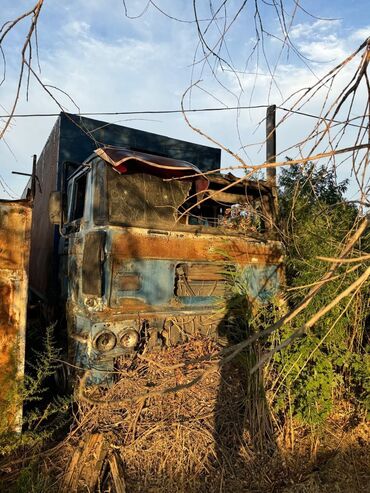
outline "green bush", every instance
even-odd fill
[[[35,452],[46,443],[70,418],[69,413],[71,398],[51,395],[50,390],[50,383],[59,364],[59,351],[55,346],[53,335],[54,326],[49,326],[45,332],[42,350],[38,351],[32,350],[26,364],[26,372],[23,381],[18,383],[13,399],[17,399],[24,408],[22,434],[6,431],[5,424],[0,433],[0,456],[7,456],[32,447]]]
[[[313,426],[320,426],[331,412],[335,401],[341,398],[349,399],[361,408],[369,410],[369,355],[366,349],[365,326],[369,318],[369,300],[370,286],[368,281],[357,291],[343,300],[315,324],[310,331],[275,356],[272,364],[273,380],[271,391],[275,408],[278,412],[289,413],[304,423]],[[294,166],[282,171],[280,179],[280,201],[281,219],[286,248],[286,263],[287,303],[292,307],[301,301],[311,287],[326,271],[329,264],[316,258],[320,256],[337,257],[343,241],[355,225],[358,215],[357,208],[345,201],[347,182],[336,183],[334,173],[322,167],[317,169],[311,164],[305,167]],[[354,264],[347,264],[337,269],[338,278],[326,284],[305,310],[280,332],[278,342],[284,339],[327,304],[337,295],[358,278],[364,267],[353,269]],[[370,236],[368,231],[356,246],[356,253],[360,255],[369,252]]]

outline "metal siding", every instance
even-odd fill
[[[0,343],[0,434],[9,431],[21,431],[22,409],[21,397],[18,393],[19,385],[24,373],[25,341],[28,277],[27,273],[28,268],[30,237],[30,230],[32,209],[27,201],[16,201],[12,202],[0,201]]]
[[[175,296],[175,263],[165,260],[141,260],[139,261],[124,262],[120,264],[116,263],[113,272],[113,276],[111,300],[111,307],[120,306],[125,307],[125,302],[133,298],[141,300],[147,305],[158,306],[171,312],[174,308],[181,309],[181,304],[195,308],[206,308],[218,303],[222,300],[221,296],[197,294],[186,296]],[[261,266],[247,265],[240,271],[240,277],[245,283],[246,289],[251,299],[266,302],[278,293],[279,281],[278,265]],[[119,276],[133,274],[140,278],[140,286],[139,290],[125,291],[119,288]],[[208,280],[205,270],[204,279]],[[176,300],[178,302],[177,306],[172,303]],[[217,281],[212,282],[216,285]]]
[[[57,173],[59,141],[59,119],[54,126],[46,144],[38,160],[36,168],[36,174],[40,182],[41,190],[36,185],[36,192],[33,205],[33,215],[31,235],[30,275],[30,287],[38,294],[42,297],[47,298],[54,292],[57,284],[56,277],[56,260],[57,246],[55,232],[56,227],[49,222],[48,207],[50,191],[57,190]]]
[[[244,280],[250,297],[261,302],[266,302],[278,293],[282,260],[281,245],[276,242],[263,243],[249,242],[242,238],[234,237],[232,238],[179,234],[170,234],[166,237],[140,233],[136,230],[123,233],[113,231],[108,234],[107,252],[112,260],[106,266],[107,286],[111,286],[110,301],[111,308],[122,307],[127,312],[141,310],[162,310],[171,313],[184,309],[206,309],[220,302],[220,297],[212,293],[212,281],[216,290],[218,281],[225,281],[220,277],[228,264],[239,265],[240,275]],[[210,283],[209,294],[203,291],[185,296],[181,289],[176,297],[176,286],[180,286],[177,276],[177,268],[184,265],[188,271],[188,285],[198,278]],[[120,276],[137,275],[140,280],[140,288],[130,291],[120,289]]]
[[[246,286],[248,286],[247,292],[252,300],[257,300],[262,303],[267,302],[278,294],[281,282],[280,275],[280,265],[267,265],[265,266],[247,266],[242,270],[241,277],[244,281]]]

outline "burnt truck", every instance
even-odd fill
[[[112,380],[117,362],[146,347],[151,348],[175,345],[195,336],[217,337],[219,324],[225,317],[225,297],[230,281],[226,272],[235,269],[248,285],[248,295],[253,302],[269,300],[278,291],[282,273],[282,247],[275,235],[273,227],[276,212],[273,187],[265,181],[251,181],[220,172],[221,150],[70,114],[61,113],[38,160],[35,173],[38,184],[33,201],[29,282],[33,297],[37,296],[46,307],[50,317],[60,320],[56,330],[66,330],[68,367],[89,370],[88,383],[109,384]]]

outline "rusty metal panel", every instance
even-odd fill
[[[140,276],[137,274],[120,274],[118,273],[117,277],[115,281],[115,282],[118,287],[118,289],[125,292],[130,291],[130,292],[135,291],[139,291],[141,284]]]
[[[208,235],[196,235],[181,233],[169,233],[164,235],[143,233],[138,229],[131,229],[124,233],[114,230],[109,242],[110,264],[106,264],[106,290],[108,302],[112,309],[119,307],[124,308],[126,314],[139,307],[143,311],[162,310],[172,312],[182,310],[210,310],[226,293],[230,279],[230,270],[238,269],[239,276],[245,281],[251,299],[257,299],[262,302],[275,294],[281,281],[281,273],[283,253],[281,244],[273,241],[267,242],[246,241],[244,237],[223,237]],[[122,282],[127,276],[131,276],[130,281],[135,280],[136,284]]]
[[[192,296],[193,297],[220,297],[225,296],[227,285],[227,280],[222,270],[225,270],[225,266],[213,263],[203,263],[195,264],[187,263],[177,264],[175,279],[175,295],[180,298]]]
[[[201,261],[208,262],[229,260],[234,263],[242,265],[250,264],[265,265],[282,263],[283,257],[282,243],[275,241],[266,242],[248,241],[243,237],[207,235],[200,235],[180,233],[158,234],[144,234],[137,230],[132,229],[123,234],[118,232],[113,234],[111,252],[114,257],[130,259],[159,259],[195,261]]]
[[[22,402],[19,393],[19,385],[23,377],[24,371],[25,341],[28,277],[28,268],[30,241],[30,231],[32,211],[31,205],[26,201],[0,201],[0,434],[9,431],[20,431],[22,416]]]

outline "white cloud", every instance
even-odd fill
[[[317,63],[324,62],[336,62],[344,59],[347,53],[346,52],[341,41],[333,37],[332,37],[319,41],[314,41],[300,44],[299,47],[301,53],[312,61]]]
[[[370,25],[367,26],[356,30],[350,34],[350,39],[354,41],[355,42],[363,42],[368,38],[370,37]]]
[[[85,38],[88,34],[89,36],[90,26],[87,22],[76,20],[72,20],[74,21],[68,22],[65,26],[64,31],[67,36],[85,36]]]
[[[120,2],[110,9],[102,7],[101,1],[95,0],[83,16],[84,2],[79,0],[74,9],[69,9],[59,24],[43,31],[40,26],[40,43],[43,80],[64,90],[76,101],[82,111],[117,111],[179,108],[181,95],[189,83],[192,58],[196,44],[194,26],[170,22],[158,14],[153,25],[154,13],[133,23],[124,18]],[[288,62],[282,59],[276,73],[276,80],[282,93],[273,85],[267,69],[262,66],[249,67],[247,75],[239,74],[239,80],[230,72],[216,72],[223,84],[235,94],[240,96],[240,105],[279,103],[292,92],[308,86],[317,80],[307,67],[293,59]],[[361,29],[344,39],[339,21],[315,21],[311,23],[296,25],[292,32],[295,42],[303,54],[320,62],[314,66],[316,75],[320,77],[331,67],[330,60],[344,58],[357,44]],[[32,154],[40,152],[56,118],[16,119],[6,138],[17,158],[16,162],[4,143],[0,143],[1,174],[21,193],[25,179],[13,177],[10,173],[11,169],[30,171]],[[243,144],[262,141],[264,137],[263,124],[255,134],[256,123],[264,118],[265,109],[242,112],[238,123],[235,112],[219,112],[190,115],[191,122],[233,150],[240,148],[238,130]],[[205,144],[209,142],[188,128],[181,115],[171,116],[155,116],[123,117],[98,118],[158,133]],[[23,98],[17,111],[26,113],[59,112],[58,108],[33,80],[28,104]],[[288,147],[306,134],[313,122],[307,118],[293,117],[278,132],[278,148]],[[237,99],[215,82],[211,74],[197,72],[203,80],[203,86],[216,98],[231,106],[237,105]],[[193,106],[221,106],[213,98],[201,91],[193,89]],[[14,73],[9,73],[3,104],[8,106],[15,88],[16,77]],[[248,153],[255,164],[264,161],[264,149],[248,148]],[[76,110],[66,96],[54,92],[70,112]],[[234,46],[236,57],[235,62],[242,64],[240,45],[246,45],[235,40]],[[311,101],[307,110],[316,113],[320,111],[319,97]],[[224,153],[224,161],[228,166],[236,163]],[[348,74],[345,70],[338,82],[343,83]],[[245,91],[240,95],[239,82]],[[141,1],[134,10],[140,11]],[[262,74],[256,77],[253,72]]]
[[[341,20],[328,20],[320,19],[310,23],[299,23],[293,26],[290,32],[290,37],[293,39],[300,39],[308,37],[320,37],[324,35],[329,31],[335,30],[341,26],[342,22]]]
[[[346,44],[346,40],[343,35],[342,28],[342,20],[329,20],[319,19],[310,23],[300,23],[292,27],[290,32],[290,36],[301,54],[306,57],[312,62],[316,63],[331,62],[336,62],[344,58],[348,52]]]

